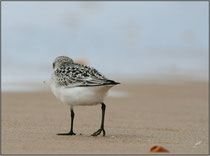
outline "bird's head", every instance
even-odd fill
[[[70,64],[74,63],[72,59],[66,56],[60,56],[56,57],[56,58],[53,63],[53,68],[54,70],[58,68],[56,67],[58,67],[65,64]]]

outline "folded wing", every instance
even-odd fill
[[[116,85],[120,83],[107,79],[105,76],[100,73],[95,69],[94,68],[83,65],[77,64],[70,65],[66,64],[68,65],[64,65],[57,69],[55,72],[57,78],[56,82],[60,84],[59,85],[67,87],[89,87],[94,86],[111,85]]]

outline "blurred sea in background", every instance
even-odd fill
[[[76,60],[83,60],[87,61],[89,65],[94,67],[109,78],[119,81],[128,82],[134,80],[144,80],[157,79],[161,80],[172,79],[204,81],[208,81],[208,45],[209,47],[208,33],[209,24],[208,17],[208,2],[130,2],[125,2],[2,2],[2,91],[18,91],[32,89],[32,90],[39,89],[41,85],[48,85],[52,71],[52,63],[56,56],[66,55]]]

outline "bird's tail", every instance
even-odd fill
[[[112,80],[108,80],[104,82],[103,85],[116,85],[120,84],[120,83]]]

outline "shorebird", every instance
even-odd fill
[[[53,65],[53,72],[51,78],[50,86],[53,93],[61,102],[70,106],[71,122],[71,127],[69,133],[60,133],[56,135],[77,135],[73,131],[74,114],[75,115],[73,108],[75,106],[88,106],[94,105],[101,104],[102,113],[102,117],[101,126],[97,131],[92,134],[92,136],[98,136],[103,132],[104,137],[106,133],[104,127],[104,121],[106,105],[104,104],[104,100],[110,88],[120,83],[114,81],[107,78],[92,67],[87,66],[76,63],[70,58],[66,56],[59,56],[54,60]]]

